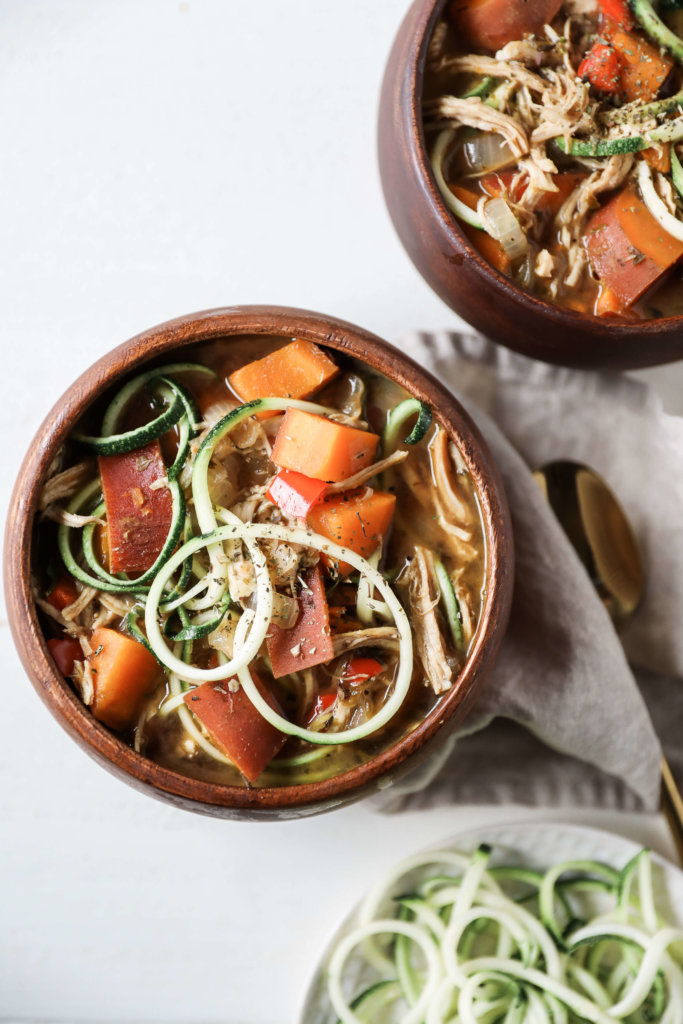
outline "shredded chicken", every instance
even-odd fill
[[[342,481],[327,485],[326,493],[335,493],[356,488],[368,481],[385,470],[401,463],[408,457],[409,452],[405,450],[397,450],[389,456],[371,465]]]
[[[397,648],[399,641],[398,630],[394,627],[375,627],[338,634],[333,637],[334,656],[336,657],[349,651],[361,647],[382,647]]]
[[[504,138],[513,154],[519,158],[529,153],[529,140],[524,130],[515,119],[485,104],[478,98],[463,99],[452,96],[443,96],[425,103],[425,113],[432,123],[449,123],[454,121],[469,127],[499,134]]]
[[[76,600],[62,610],[62,617],[68,622],[78,619],[85,610],[93,601],[99,595],[99,591],[90,587],[84,587],[79,594]]]
[[[554,221],[559,230],[559,239],[561,247],[564,251],[567,265],[567,271],[564,277],[564,284],[568,287],[576,287],[587,268],[587,256],[582,242],[588,217],[597,206],[597,196],[617,188],[627,177],[633,164],[633,154],[620,154],[608,158],[603,164],[601,170],[592,173],[575,188],[561,207]],[[560,282],[555,278],[553,285],[556,292]]]
[[[92,475],[92,463],[85,461],[72,466],[48,479],[43,487],[39,501],[39,508],[43,510],[65,499],[73,497]]]
[[[433,553],[428,549],[416,545],[415,555],[406,576],[411,612],[411,622],[415,635],[417,651],[426,676],[435,693],[440,694],[448,690],[452,684],[453,671],[448,660],[436,613],[440,592],[435,575]]]

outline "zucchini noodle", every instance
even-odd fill
[[[342,1024],[535,1024],[616,1024],[617,1020],[635,1024],[679,1024],[683,1019],[683,971],[672,950],[683,940],[683,930],[661,923],[654,907],[650,852],[643,851],[619,872],[597,861],[567,861],[541,875],[522,868],[489,869],[490,847],[482,846],[470,857],[450,851],[420,854],[403,862],[369,893],[343,938],[334,946],[326,967],[327,993],[332,1009]],[[556,902],[570,916],[566,928],[557,934]],[[520,897],[520,885],[532,891]],[[533,908],[519,905],[533,898]],[[498,882],[514,887],[506,893]],[[594,896],[602,903],[597,912]],[[445,868],[453,874],[437,874]]]
[[[200,683],[224,679],[236,674],[250,701],[261,715],[281,732],[321,745],[335,745],[352,742],[368,735],[385,725],[401,707],[409,689],[413,668],[411,628],[404,609],[383,576],[360,555],[304,528],[292,528],[275,524],[246,524],[225,510],[217,510],[218,518],[229,519],[229,525],[220,526],[207,535],[191,539],[177,551],[160,571],[152,584],[146,605],[145,622],[149,642],[156,656],[183,681]],[[260,694],[248,669],[265,638],[272,617],[272,589],[264,555],[254,541],[274,539],[308,547],[341,561],[346,561],[367,577],[382,596],[391,612],[399,634],[399,665],[391,695],[381,709],[369,721],[340,733],[321,733],[295,725],[277,713]],[[243,540],[252,554],[257,582],[256,611],[247,610],[241,615],[236,629],[233,658],[208,670],[185,664],[166,644],[158,620],[157,610],[167,582],[178,567],[186,558],[202,547],[221,549],[224,542]]]

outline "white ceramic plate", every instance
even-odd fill
[[[580,859],[598,860],[620,869],[642,848],[636,843],[618,835],[576,825],[545,823],[518,823],[487,827],[463,833],[432,848],[473,852],[481,842],[493,846],[491,864],[514,863],[541,871],[561,861]],[[337,1018],[327,999],[326,978],[326,964],[333,948],[355,921],[355,909],[335,931],[316,970],[299,1017],[299,1024],[334,1024]],[[683,928],[683,871],[659,856],[653,853],[655,895],[658,910],[671,923]],[[368,881],[370,887],[379,879],[371,877]],[[405,856],[415,851],[406,849]]]

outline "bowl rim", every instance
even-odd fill
[[[184,807],[221,815],[221,809],[244,811],[320,808],[357,798],[435,737],[443,725],[464,711],[485,679],[496,656],[508,618],[512,588],[513,563],[511,526],[505,493],[498,469],[477,427],[455,397],[442,384],[403,353],[365,329],[327,315],[287,307],[254,305],[216,308],[172,319],[149,329],[114,348],[85,370],[57,401],[37,431],[20,468],[10,506],[5,535],[4,576],[10,626],[22,664],[38,694],[61,725],[98,762],[134,786]],[[456,443],[476,486],[487,547],[486,578],[481,618],[473,646],[454,687],[412,732],[403,736],[382,753],[331,779],[292,786],[248,787],[201,781],[164,767],[142,756],[97,720],[57,670],[48,651],[31,588],[31,562],[38,497],[52,458],[84,411],[112,385],[141,366],[180,347],[246,335],[302,337],[354,357],[380,371],[432,406],[434,415]]]
[[[668,317],[645,318],[641,320],[615,320],[569,309],[534,295],[513,282],[485,260],[472,245],[454,216],[445,205],[433,174],[426,141],[422,108],[427,52],[437,22],[449,0],[414,0],[413,7],[406,17],[406,22],[414,11],[418,27],[409,48],[410,64],[409,116],[414,130],[410,132],[412,156],[449,240],[460,254],[474,263],[480,276],[484,275],[493,281],[496,288],[521,305],[530,313],[543,316],[550,314],[556,321],[570,327],[588,323],[593,329],[599,329],[604,339],[617,341],[631,335],[654,334],[683,328],[683,313]]]

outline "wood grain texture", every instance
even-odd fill
[[[134,337],[95,363],[67,390],[44,420],[22,464],[10,507],[5,536],[4,579],[11,628],[19,656],[37,692],[62,727],[100,764],[139,790],[183,808],[219,817],[249,820],[306,816],[349,803],[388,785],[433,752],[435,744],[446,737],[463,718],[494,664],[509,616],[513,577],[513,549],[509,513],[499,473],[477,428],[453,396],[436,379],[378,337],[344,321],[307,311],[269,306],[249,306],[211,310],[173,320]],[[430,406],[459,449],[473,479],[481,506],[488,551],[486,589],[480,625],[469,658],[453,689],[417,729],[371,761],[333,779],[297,787],[247,788],[204,782],[172,772],[138,754],[94,718],[56,668],[43,636],[31,588],[31,570],[34,524],[38,498],[53,457],[83,412],[107,389],[154,358],[184,358],[176,350],[183,345],[218,340],[227,345],[244,334],[304,338],[355,357],[387,375]]]
[[[426,53],[432,32],[447,0],[415,0],[398,32],[385,70],[379,110],[378,137],[379,170],[386,202],[395,228],[410,258],[432,289],[461,317],[491,339],[528,356],[556,364],[585,368],[631,369],[661,364],[683,358],[683,316],[635,322],[615,321],[566,310],[542,300],[525,291],[495,270],[476,252],[445,205],[431,174],[422,125],[421,111]]]

